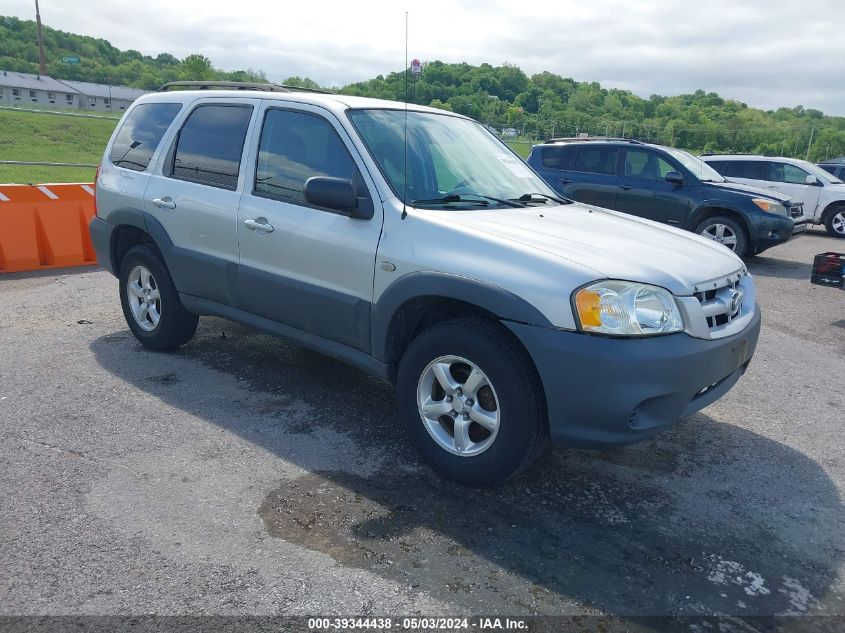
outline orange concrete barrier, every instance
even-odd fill
[[[0,273],[96,264],[96,258],[88,230],[88,225],[95,213],[94,185],[88,184],[0,185]]]

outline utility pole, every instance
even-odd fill
[[[812,144],[814,135],[815,127],[812,127],[810,138],[805,158],[805,160],[809,160],[810,151]]]
[[[39,60],[40,74],[42,77],[47,75],[46,66],[46,62],[43,39],[43,33],[39,7],[38,0],[35,0],[36,10],[37,33],[39,50]]]

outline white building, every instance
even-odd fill
[[[52,78],[29,74],[10,71],[3,71],[0,75],[0,105],[7,105],[25,107],[49,107],[78,108],[80,103],[80,94],[74,89]]]
[[[133,101],[147,92],[141,89],[67,80],[57,80],[49,77],[11,71],[0,71],[0,105],[24,107],[50,107],[102,112],[123,112]]]
[[[124,86],[115,86],[68,80],[60,80],[61,83],[76,91],[83,96],[80,109],[92,111],[109,112],[122,112],[136,99],[148,91]]]

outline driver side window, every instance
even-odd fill
[[[305,182],[311,177],[320,176],[340,178],[350,180],[355,184],[359,197],[368,197],[367,188],[346,147],[330,123],[318,115],[288,110],[273,109],[266,113],[259,146],[254,187],[254,194],[302,206],[309,206],[304,197]]]
[[[804,170],[794,165],[783,163],[771,162],[770,176],[769,180],[776,182],[781,182],[789,184],[806,184],[806,179],[810,174]]]
[[[626,151],[624,170],[624,175],[628,177],[648,179],[649,180],[663,180],[668,173],[672,171],[677,171],[671,164],[651,151],[638,149],[630,149]]]

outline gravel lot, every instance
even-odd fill
[[[129,333],[119,308],[116,279],[97,269],[5,275],[0,284],[0,614],[512,614],[845,614],[845,428],[845,292],[810,285],[812,254],[845,248],[845,243],[814,232],[750,260],[764,314],[764,328],[752,368],[727,397],[651,441],[625,449],[602,452],[555,450],[524,476],[499,489],[476,491],[442,481],[414,458],[398,429],[390,387],[352,367],[222,320],[203,318],[195,339],[175,354],[146,352]]]

